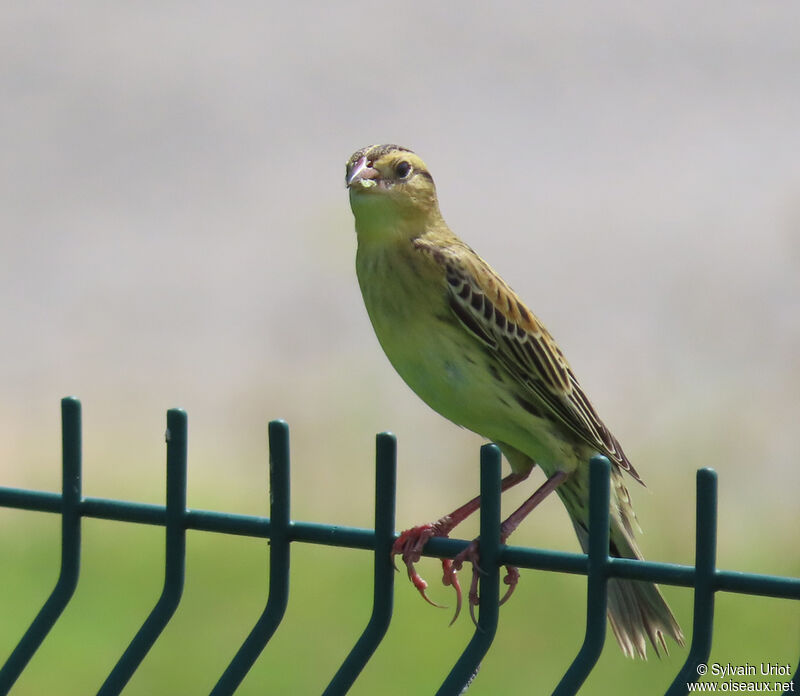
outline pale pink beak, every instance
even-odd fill
[[[366,156],[362,156],[347,173],[346,180],[346,185],[348,188],[360,183],[368,181],[373,185],[373,181],[379,177],[379,171],[370,166]]]

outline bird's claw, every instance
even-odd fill
[[[427,594],[428,583],[416,572],[415,563],[420,560],[423,548],[429,539],[441,534],[436,524],[424,524],[402,532],[393,545],[391,555],[393,566],[398,570],[394,559],[397,554],[401,555],[411,582],[426,602],[438,608],[447,608],[432,600]],[[442,559],[443,576],[442,580],[443,586],[452,586],[456,594],[456,607],[450,626],[454,623],[459,616],[463,603],[463,593],[458,577],[458,572],[466,561],[472,564],[472,575],[468,596],[469,610],[473,623],[477,626],[475,608],[479,603],[479,595],[478,588],[480,575],[486,573],[480,566],[479,542],[476,538],[467,547],[452,559]],[[507,565],[504,583],[509,587],[498,604],[503,605],[513,594],[519,579],[519,571],[515,567]]]
[[[478,583],[480,569],[473,566],[472,578],[469,595],[469,608],[471,620],[476,627],[478,627],[478,622],[475,613],[475,607],[479,604]]]
[[[474,608],[479,602],[478,586],[479,574],[483,573],[478,562],[479,560],[478,539],[472,541],[469,545],[454,558],[452,562],[453,568],[453,576],[456,576],[456,572],[462,568],[464,562],[470,562],[472,565],[472,576],[468,598],[470,616],[477,627]],[[459,602],[456,613],[451,624],[456,620],[461,607],[460,586],[459,589]]]
[[[460,613],[462,605],[462,591],[454,563],[449,559],[442,559],[443,576],[442,581],[445,586],[452,586],[456,593],[456,606],[454,614],[449,625],[452,626],[458,617]]]
[[[422,550],[429,539],[437,534],[433,524],[426,524],[408,529],[401,533],[395,541],[392,547],[391,556],[393,564],[395,555],[400,554],[406,564],[416,562],[420,559]]]
[[[506,572],[503,581],[508,587],[508,588],[498,604],[501,606],[511,597],[517,585],[519,578],[519,572],[516,567],[507,565],[505,566]]]
[[[478,588],[480,575],[486,573],[479,565],[479,540],[476,539],[453,559],[452,566],[453,566],[452,575],[458,583],[456,572],[461,569],[464,562],[470,562],[472,566],[472,576],[468,595],[470,615],[474,624],[478,625],[475,613],[475,607],[480,603]],[[513,594],[519,579],[519,571],[515,566],[505,565],[506,572],[503,581],[508,588],[498,605],[504,604]],[[451,624],[457,618],[461,605],[461,593],[458,587],[459,602],[456,613]]]
[[[408,576],[414,586],[426,602],[437,608],[447,608],[431,600],[426,591],[428,584],[417,572],[414,564],[420,560],[423,548],[429,539],[436,535],[437,529],[435,524],[425,524],[403,531],[393,544],[391,555],[393,566],[398,569],[393,557],[400,554],[406,567]],[[446,586],[447,569],[445,567],[445,577],[443,581]],[[458,592],[460,604],[460,587]],[[450,562],[443,560],[443,569],[445,562]]]
[[[406,561],[407,570],[409,578],[425,601],[431,605],[438,608],[447,608],[435,602],[428,596],[426,591],[428,584],[417,572],[412,562],[410,561]]]

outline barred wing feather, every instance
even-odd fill
[[[641,479],[626,457],[619,443],[598,416],[561,351],[550,334],[507,284],[479,257],[467,254],[455,247],[434,249],[422,240],[416,240],[417,248],[430,254],[433,259],[444,267],[451,309],[465,327],[494,352],[503,366],[545,408],[581,440],[594,447],[641,483]]]

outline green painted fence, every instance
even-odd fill
[[[270,463],[270,518],[187,509],[187,415],[177,408],[167,413],[167,461],[166,506],[81,496],[81,413],[79,400],[70,397],[62,400],[63,485],[61,494],[0,487],[0,506],[59,514],[62,520],[61,571],[54,589],[0,671],[0,696],[8,693],[65,608],[77,587],[80,566],[82,517],[163,526],[166,534],[166,558],[164,584],[160,598],[98,691],[99,696],[119,695],[169,621],[181,600],[185,567],[185,536],[188,529],[265,538],[270,541],[269,590],[267,605],[211,692],[212,696],[233,694],[280,624],[289,600],[291,543],[311,543],[373,551],[374,559],[373,612],[364,630],[324,692],[328,696],[347,693],[387,631],[392,617],[394,573],[389,557],[395,534],[396,441],[391,433],[378,434],[376,450],[375,529],[362,529],[294,521],[290,515],[289,430],[283,420],[269,423]],[[589,555],[500,545],[500,452],[493,444],[481,447],[481,566],[479,618],[474,634],[437,693],[441,696],[464,693],[492,643],[498,623],[499,570],[504,565],[585,575],[588,581],[585,642],[553,693],[560,696],[576,694],[602,652],[606,634],[606,585],[609,577],[621,577],[695,588],[692,639],[687,658],[668,689],[667,696],[686,694],[698,677],[698,666],[708,662],[712,643],[715,593],[720,591],[800,600],[800,578],[778,577],[716,569],[717,499],[716,473],[708,468],[697,471],[696,524],[696,558],[694,567],[608,557],[609,462],[600,456],[591,461]],[[468,544],[466,540],[435,538],[426,545],[425,556],[453,557]],[[800,691],[800,677],[796,671],[792,686],[784,694]]]

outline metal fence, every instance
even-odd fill
[[[387,631],[392,616],[394,573],[389,557],[395,534],[396,441],[391,433],[378,434],[376,447],[375,529],[362,529],[290,520],[289,432],[285,421],[269,423],[270,518],[187,509],[187,415],[179,408],[167,412],[167,473],[165,506],[81,496],[81,409],[77,398],[62,399],[62,490],[61,494],[0,487],[0,506],[60,514],[62,521],[61,570],[55,587],[0,671],[0,695],[7,694],[69,602],[77,585],[80,565],[81,521],[84,517],[163,526],[166,532],[165,580],[160,598],[98,691],[98,696],[111,696],[121,692],[171,618],[180,601],[184,582],[186,530],[192,529],[270,539],[269,592],[266,607],[211,692],[211,696],[233,694],[278,627],[288,604],[290,548],[293,541],[369,550],[374,553],[374,585],[373,610],[367,626],[323,693],[329,696],[348,692]],[[583,645],[553,693],[560,696],[575,695],[599,658],[606,636],[607,579],[619,577],[694,588],[693,631],[687,658],[668,689],[667,696],[685,695],[698,678],[698,666],[707,663],[711,651],[715,593],[721,591],[800,600],[800,578],[779,577],[716,569],[717,498],[716,473],[708,468],[697,471],[696,524],[696,558],[694,567],[609,557],[609,462],[601,456],[591,461],[590,494],[590,538],[588,555],[500,545],[500,451],[492,444],[481,448],[481,565],[479,618],[473,636],[437,693],[441,696],[464,693],[492,643],[498,623],[499,570],[504,565],[585,575],[587,579],[586,633]],[[454,557],[468,541],[435,537],[426,546],[424,556]],[[799,670],[795,671],[792,684],[800,690]],[[783,693],[795,693],[790,684]]]

